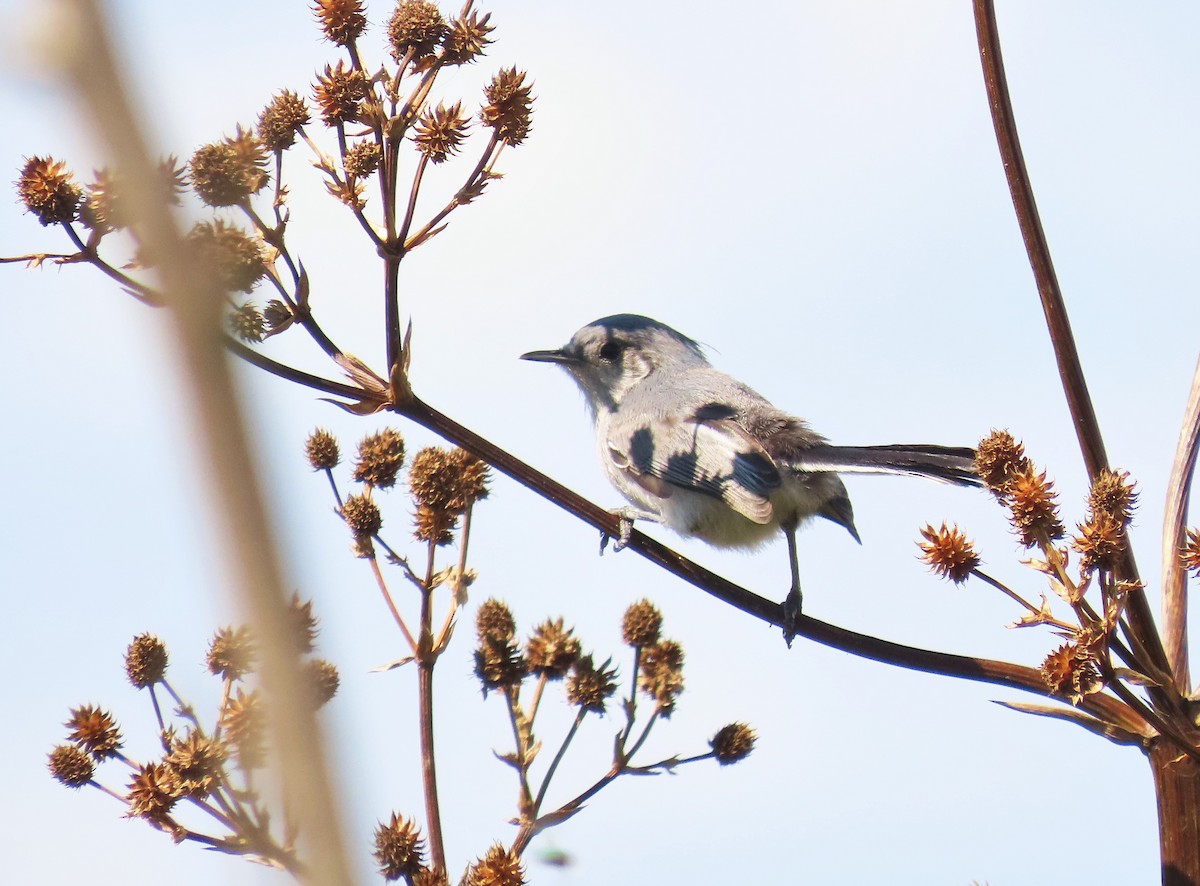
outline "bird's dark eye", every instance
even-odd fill
[[[598,356],[603,360],[611,362],[617,360],[620,356],[622,350],[620,345],[613,341],[608,341],[601,346],[598,352]]]

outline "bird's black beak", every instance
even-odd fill
[[[561,349],[549,350],[531,351],[520,356],[520,359],[537,362],[557,363],[564,364],[574,362],[573,358]]]

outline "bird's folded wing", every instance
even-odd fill
[[[658,497],[669,497],[675,487],[714,496],[756,523],[768,524],[773,516],[768,496],[782,482],[775,464],[760,444],[731,419],[661,418],[650,420],[633,430],[609,436],[608,449],[614,463],[632,480]]]

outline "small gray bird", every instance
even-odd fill
[[[615,512],[622,518],[622,543],[627,541],[632,521],[642,519],[665,524],[683,536],[696,537],[719,547],[755,547],[781,530],[788,542],[792,582],[785,606],[790,619],[800,614],[801,596],[795,534],[799,524],[818,515],[842,526],[859,542],[850,501],[838,472],[914,475],[961,485],[979,485],[972,448],[925,445],[832,446],[802,420],[778,409],[750,388],[711,366],[698,343],[655,319],[620,313],[583,326],[561,349],[528,352],[520,359],[559,364],[581,388],[594,421],[600,458],[608,479],[633,506]]]

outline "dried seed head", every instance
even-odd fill
[[[514,639],[516,630],[515,620],[507,604],[499,600],[492,598],[483,602],[477,611],[476,620],[477,635],[480,641],[501,644],[510,642]]]
[[[387,31],[394,58],[399,61],[411,51],[411,58],[415,60],[430,55],[446,35],[449,29],[442,15],[435,4],[426,0],[400,0],[389,21]]]
[[[448,108],[441,103],[431,110],[427,109],[419,118],[416,124],[413,139],[418,150],[435,164],[440,164],[450,156],[458,152],[470,126],[469,118],[462,113],[460,101]]]
[[[224,776],[224,764],[228,755],[226,747],[220,742],[190,729],[184,737],[172,740],[169,751],[163,761],[168,770],[166,780],[172,794],[176,796],[203,799],[210,795]]]
[[[86,705],[71,709],[69,720],[64,724],[69,730],[68,739],[87,752],[98,762],[117,755],[123,743],[117,723],[108,712],[94,705]]]
[[[275,153],[279,153],[293,146],[297,135],[305,125],[310,123],[310,115],[305,101],[295,92],[285,89],[275,96],[259,115],[257,131],[258,137],[266,150]]]
[[[254,669],[257,653],[249,628],[243,625],[237,628],[227,627],[218,630],[211,640],[206,659],[207,668],[213,674],[229,680],[237,680]]]
[[[515,642],[490,642],[485,640],[481,642],[474,653],[475,663],[475,673],[482,685],[485,695],[488,690],[502,687],[519,685],[529,671],[528,665]]]
[[[54,778],[67,787],[77,789],[89,783],[95,773],[95,763],[91,756],[72,743],[56,746],[48,756],[48,769]]]
[[[485,47],[492,42],[487,35],[494,29],[489,26],[490,13],[481,16],[474,10],[466,16],[454,19],[450,24],[449,29],[443,41],[442,59],[444,64],[453,65],[460,65],[473,62],[484,53]]]
[[[546,620],[535,628],[526,645],[526,658],[531,672],[537,676],[543,676],[550,680],[559,680],[563,678],[581,653],[580,641],[573,634],[572,630],[564,628],[564,622],[561,617],[554,621]]]
[[[454,517],[466,511],[472,503],[487,496],[488,468],[471,454],[459,448],[448,450],[437,447],[428,447],[415,454],[409,473],[409,485],[411,493],[419,506]]]
[[[171,768],[162,762],[142,765],[129,784],[126,798],[128,805],[127,817],[143,818],[160,826],[167,825],[170,812],[181,795],[177,793],[178,783],[173,777]]]
[[[264,316],[253,303],[247,302],[231,310],[228,319],[229,331],[242,341],[250,343],[258,343],[262,341],[266,332],[266,322]]]
[[[386,881],[392,881],[415,876],[422,867],[422,857],[424,850],[424,844],[415,821],[393,813],[388,824],[381,823],[376,827],[374,835],[375,848],[373,854]]]
[[[313,613],[313,604],[311,600],[302,601],[298,594],[293,594],[289,605],[288,618],[294,649],[301,654],[307,654],[313,651],[318,631],[318,619]]]
[[[566,682],[566,693],[569,702],[585,711],[591,711],[601,714],[605,713],[605,703],[617,690],[616,669],[609,667],[611,660],[607,660],[598,667],[594,663],[593,656],[589,654],[576,658]]]
[[[752,752],[756,739],[756,733],[745,723],[733,723],[721,728],[709,742],[714,757],[720,765],[731,765],[744,759]]]
[[[629,606],[625,612],[622,623],[622,638],[625,643],[634,648],[650,646],[658,642],[663,619],[661,612],[648,600],[644,599]]]
[[[1009,485],[1016,476],[1028,469],[1029,461],[1025,454],[1024,447],[1007,431],[993,430],[989,435],[981,440],[976,449],[976,470],[984,485],[1000,499],[1006,497]]]
[[[660,640],[657,644],[641,648],[640,665],[638,680],[640,689],[655,700],[657,712],[662,716],[667,717],[674,711],[677,697],[683,690],[683,678],[682,671],[684,656],[681,644],[670,640]]]
[[[353,122],[358,119],[360,110],[359,103],[368,96],[369,86],[365,75],[359,70],[346,68],[340,59],[335,66],[327,65],[314,86],[314,98],[325,124],[332,127],[339,123]]]
[[[349,46],[364,32],[367,22],[364,3],[360,0],[315,0],[314,12],[320,24],[326,40],[341,46]]]
[[[295,316],[289,306],[281,300],[271,299],[267,303],[263,311],[263,315],[268,331],[273,334],[279,332],[290,326],[295,320]]]
[[[77,217],[84,198],[83,192],[64,163],[49,157],[34,156],[27,160],[16,183],[19,197],[27,210],[35,215],[43,226],[71,222]]]
[[[480,118],[484,124],[494,130],[497,137],[512,147],[522,143],[531,131],[532,98],[531,94],[532,84],[525,84],[525,72],[519,72],[513,67],[498,72],[485,89],[486,104],[481,111]]]
[[[1185,569],[1192,571],[1196,576],[1200,578],[1200,530],[1190,529],[1187,533],[1186,542],[1180,553],[1181,561]]]
[[[1093,511],[1087,521],[1079,526],[1079,535],[1072,540],[1072,547],[1081,554],[1081,567],[1086,570],[1113,570],[1128,545],[1124,526],[1116,515],[1103,511]]]
[[[168,663],[168,655],[164,642],[147,632],[136,636],[127,649],[125,656],[125,666],[128,679],[135,688],[140,689],[145,688],[162,680]]]
[[[94,180],[87,188],[86,201],[81,209],[80,218],[85,225],[95,231],[102,233],[127,228],[131,220],[117,177],[110,169],[95,170]]]
[[[920,531],[926,541],[918,543],[921,553],[920,557],[936,574],[957,584],[961,584],[965,582],[973,570],[979,566],[980,559],[974,549],[973,544],[956,526],[948,527],[944,522],[939,529],[934,529],[930,523]]]
[[[1063,537],[1065,530],[1058,515],[1056,494],[1053,490],[1053,483],[1047,480],[1044,472],[1040,473],[1029,463],[1009,481],[1007,491],[1011,522],[1023,546],[1029,548],[1039,544],[1039,540],[1052,541]]]
[[[483,857],[470,866],[463,880],[464,886],[522,886],[526,883],[524,870],[519,856],[509,851],[497,843],[490,847]]]
[[[441,546],[450,544],[453,540],[452,531],[457,523],[457,518],[454,514],[441,510],[433,510],[423,505],[419,505],[414,516],[414,538],[420,541]]]
[[[336,466],[340,463],[340,452],[336,439],[331,432],[321,428],[316,428],[309,436],[306,442],[306,457],[313,470],[329,470]]]
[[[213,222],[200,222],[194,225],[187,237],[186,241],[204,267],[209,269],[218,285],[224,290],[249,293],[266,274],[266,267],[258,241],[248,236],[240,228],[217,219]]]
[[[190,176],[193,189],[202,202],[213,207],[237,205],[264,188],[270,179],[266,171],[266,157],[261,145],[251,132],[242,130],[239,125],[234,136],[201,147],[195,151],[189,164]]]
[[[247,770],[262,767],[265,762],[265,724],[262,698],[258,690],[245,691],[239,687],[227,701],[220,718],[221,726],[229,743],[233,746],[239,766]]]
[[[431,868],[423,867],[412,877],[411,886],[449,886],[449,881],[445,872],[439,868]]]
[[[356,143],[347,150],[344,160],[344,168],[347,177],[351,179],[363,179],[371,175],[378,168],[382,155],[379,145],[372,141],[363,140]]]
[[[405,447],[403,438],[399,432],[391,428],[385,428],[377,433],[363,437],[358,446],[358,457],[352,475],[356,481],[379,488],[390,488],[394,485],[398,474],[404,463]]]
[[[311,693],[310,697],[315,709],[322,707],[330,701],[335,695],[340,686],[340,675],[335,665],[323,659],[311,659],[304,664],[308,674]]]
[[[340,511],[341,515],[356,537],[371,538],[381,530],[382,518],[379,509],[367,495],[348,495]]]
[[[1051,692],[1064,698],[1077,705],[1085,695],[1100,691],[1103,687],[1103,681],[1100,676],[1094,656],[1089,647],[1075,643],[1066,643],[1047,656],[1041,667],[1042,677]]]
[[[1136,484],[1130,481],[1128,472],[1117,472],[1106,468],[1101,471],[1093,482],[1089,493],[1088,502],[1091,513],[1109,515],[1119,523],[1123,529],[1132,522],[1132,513],[1137,503],[1138,494],[1135,489]]]

